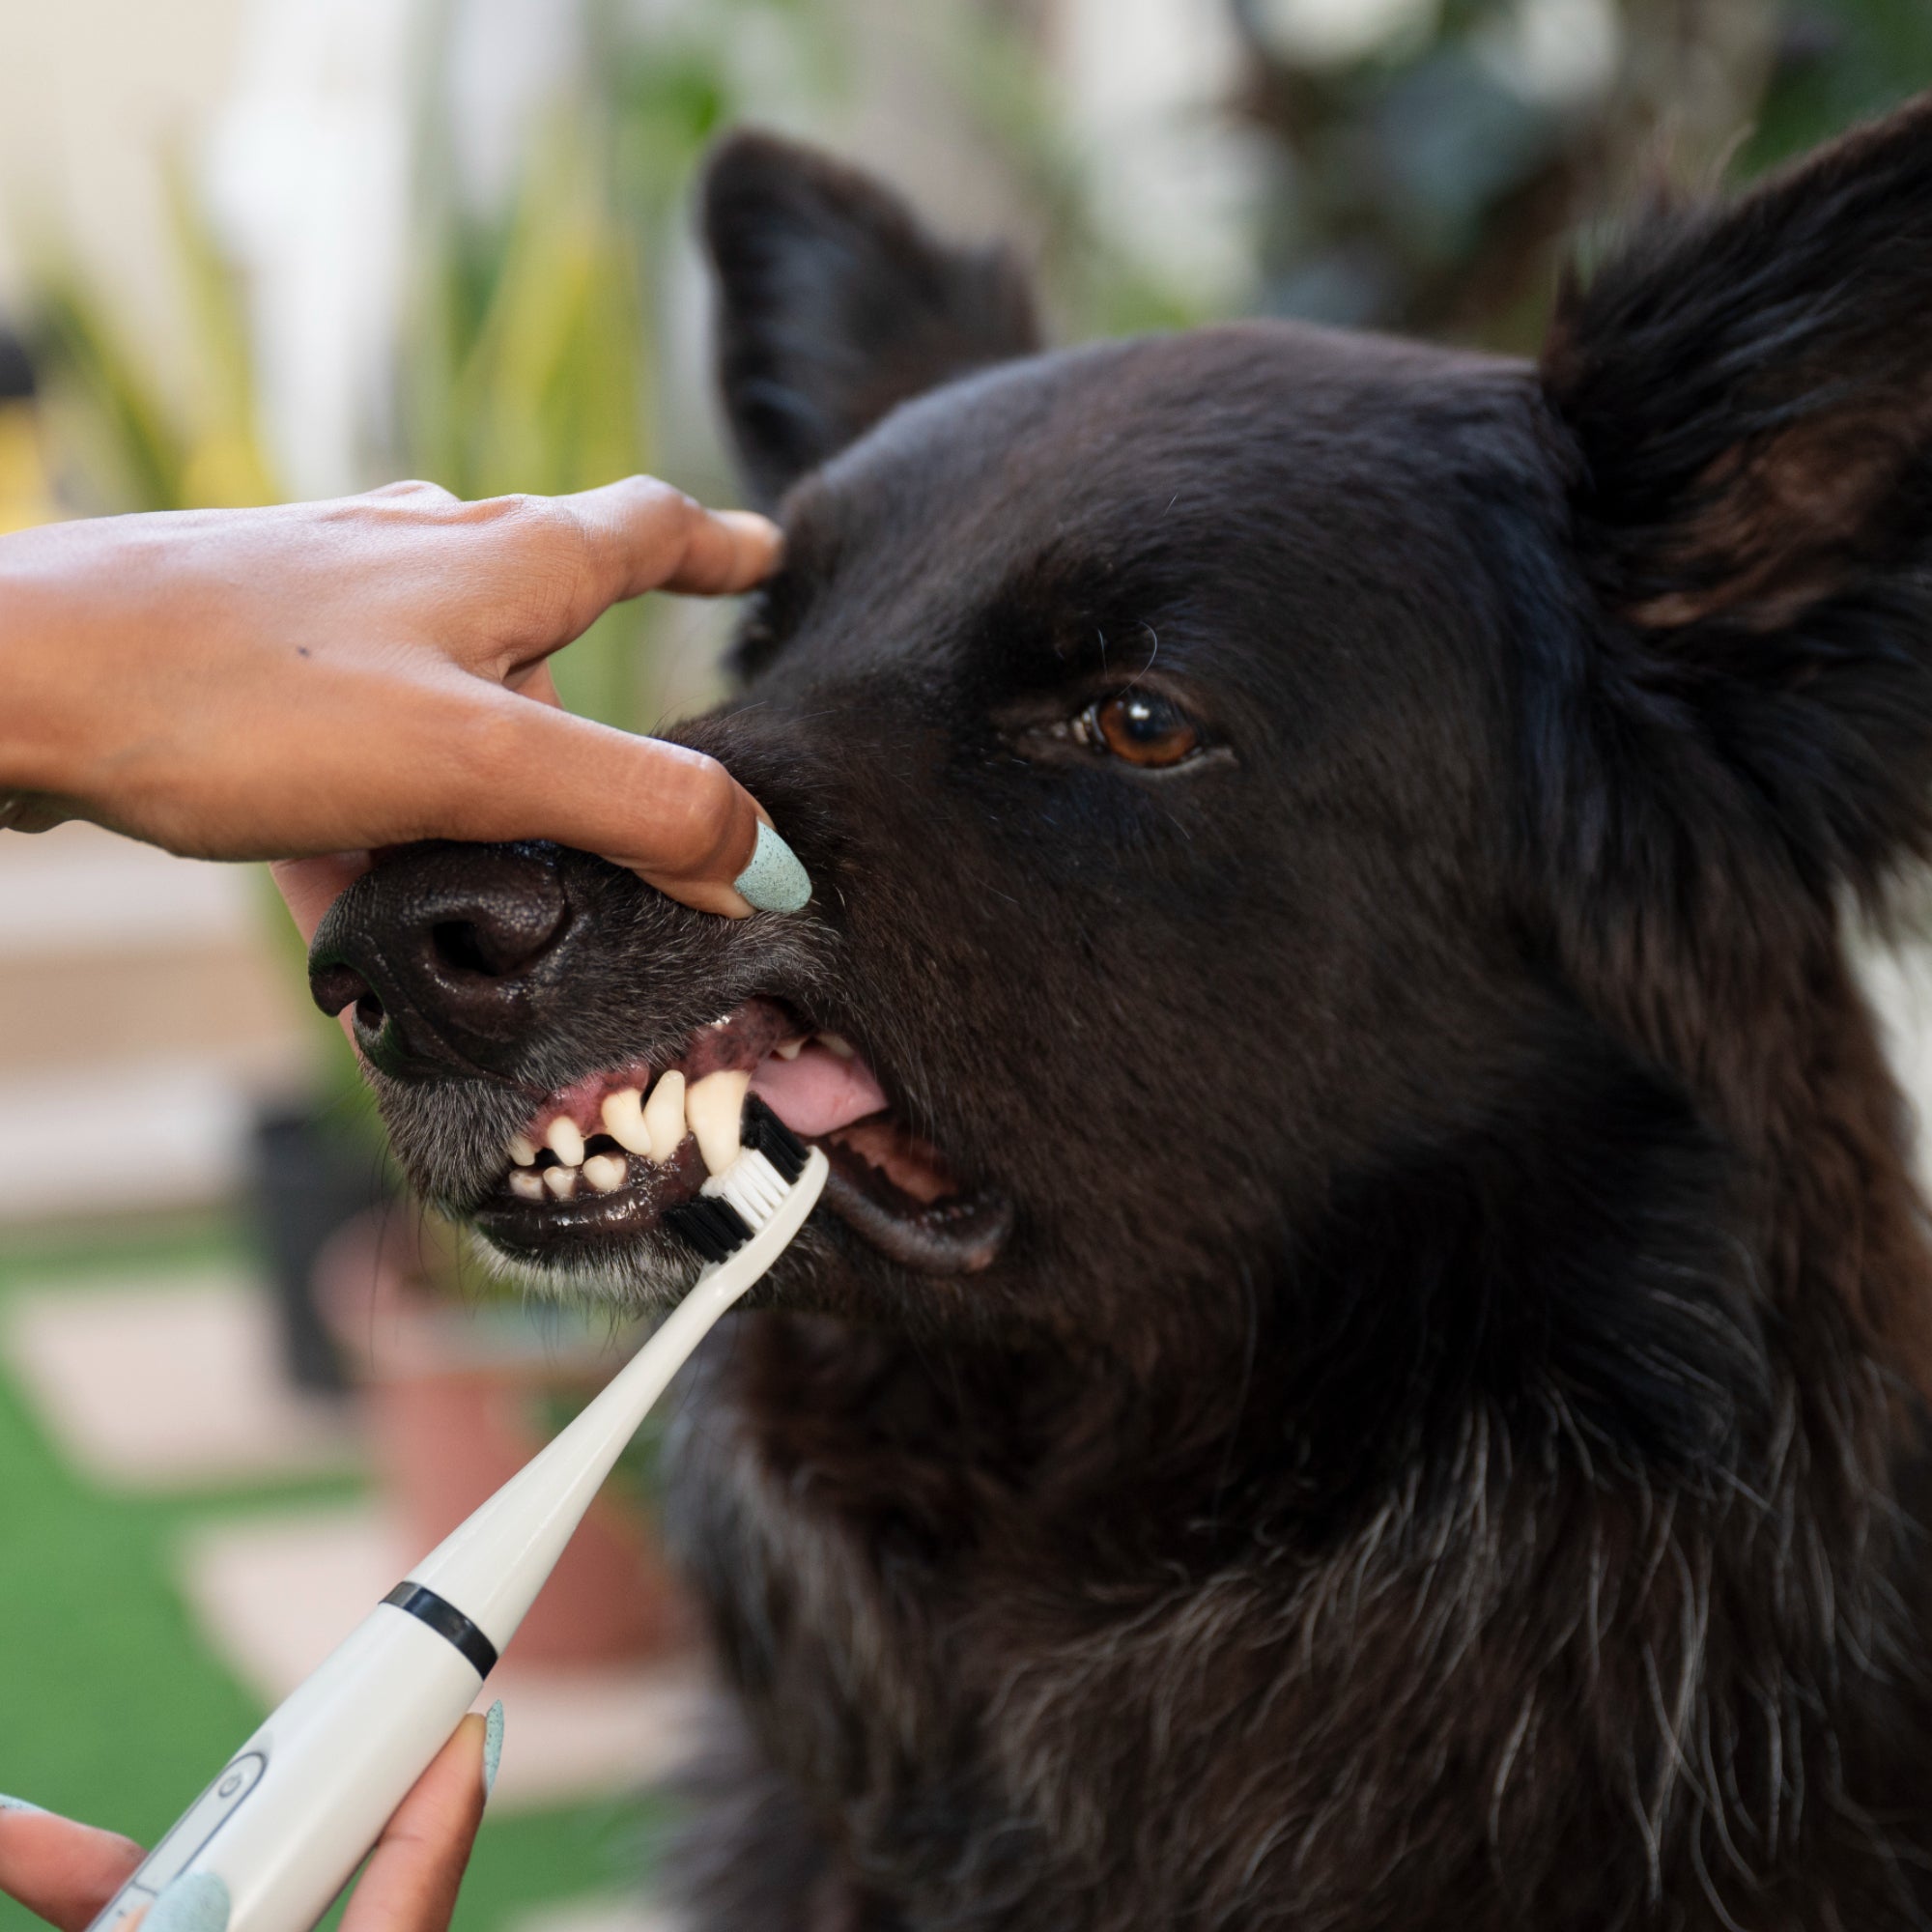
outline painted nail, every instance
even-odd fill
[[[29,1802],[0,1793],[0,1811],[13,1811],[44,1815],[43,1808]]]
[[[771,827],[760,821],[755,845],[750,863],[733,882],[736,890],[756,909],[777,912],[795,912],[809,903],[812,890],[810,878],[791,848]]]
[[[163,1889],[144,1919],[141,1932],[225,1932],[231,1910],[230,1896],[225,1883],[214,1873],[201,1870],[179,1878]]]
[[[483,1771],[486,1798],[492,1793],[498,1772],[504,1729],[504,1712],[502,1702],[497,1699],[487,1714],[483,1754]]]

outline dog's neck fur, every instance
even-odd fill
[[[1303,1264],[1355,1276],[1360,1330],[1314,1337],[1293,1318],[1293,1281],[1258,1296],[1251,1353],[1224,1364],[1210,1413],[1059,1350],[943,1350],[807,1320],[755,1316],[733,1337],[681,1456],[687,1558],[710,1591],[732,1672],[772,1760],[839,1813],[815,1820],[839,1861],[835,1892],[916,1901],[914,1923],[1114,1928],[1163,1922],[1329,1926],[1646,1922],[1660,1900],[1691,1901],[1672,1923],[1814,1926],[1911,1922],[1925,1848],[1889,1809],[1923,1788],[1929,1691],[1915,1639],[1922,1560],[1894,1504],[1910,1408],[1874,1321],[1921,1299],[1927,1268],[1869,1024],[1840,972],[1809,1062],[1788,1067],[1795,1127],[1716,1160],[1688,1113],[1661,1143],[1668,1163],[1739,1197],[1736,1244],[1699,1254],[1680,1237],[1712,1222],[1675,1175],[1630,1158],[1629,1109],[1660,1105],[1656,1091],[1574,1090],[1611,1118],[1566,1164],[1540,1157],[1548,1122],[1525,1119],[1517,1179],[1414,1172],[1345,1201]],[[1616,1310],[1650,1295],[1663,1408],[1648,1458],[1619,1453],[1633,1417],[1593,1415],[1588,1335],[1507,1334],[1489,1349],[1468,1330],[1510,1321],[1475,1269],[1525,1295],[1544,1272],[1609,1267]],[[1745,1352],[1770,1375],[1750,1388],[1724,1382],[1739,1268],[1779,1323]],[[1605,1255],[1537,1245],[1549,1227],[1601,1235]],[[1799,1230],[1843,1230],[1842,1252],[1808,1252]],[[1465,1214],[1465,1242],[1445,1254],[1439,1232]],[[1640,1862],[1608,1854],[1636,1833]]]

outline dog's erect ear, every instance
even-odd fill
[[[759,501],[772,503],[796,477],[829,458],[902,401],[977,366],[1026,354],[1040,346],[1028,278],[1009,251],[953,249],[936,241],[902,203],[874,181],[810,149],[761,133],[740,133],[724,142],[711,160],[703,191],[703,229],[720,288],[719,359],[724,400],[745,477]]]
[[[1581,292],[1567,288],[1542,365],[1546,396],[1576,440],[1575,523],[1586,568],[1652,693],[1684,703],[1774,804],[1830,829],[1833,867],[1881,860],[1900,841],[1923,842],[1932,795],[1932,98],[1833,144],[1726,207],[1657,215]]]

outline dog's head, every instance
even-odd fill
[[[1008,257],[944,248],[877,185],[798,149],[753,136],[726,144],[707,183],[725,399],[747,478],[786,527],[783,570],[754,600],[736,651],[743,694],[675,734],[720,756],[768,807],[815,882],[807,913],[728,923],[684,909],[598,859],[550,848],[414,847],[356,884],[317,938],[316,984],[326,1006],[351,1002],[393,1142],[416,1184],[528,1269],[640,1291],[685,1279],[693,1259],[659,1220],[703,1178],[693,1144],[662,1163],[609,1146],[594,1179],[546,1184],[509,1151],[563,1114],[591,1142],[610,1095],[735,1068],[835,1160],[833,1207],[769,1283],[770,1296],[880,1321],[950,1321],[1100,1344],[1131,1361],[1277,1335],[1358,1421],[1451,1357],[1504,1380],[1548,1378],[1572,1407],[1695,1443],[1747,1400],[1755,1313],[1733,1257],[1775,1098],[1760,1062],[1792,1046],[1786,986],[1836,961],[1835,902],[1923,838],[1932,752],[1925,494],[1932,417],[1932,121],[1921,109],[1726,210],[1660,220],[1564,308],[1542,367],[1305,327],[1261,324],[1042,354],[1024,279]]]

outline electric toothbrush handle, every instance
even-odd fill
[[[782,1253],[815,1205],[830,1169],[815,1148],[762,1226],[724,1263],[708,1266],[654,1337],[573,1423],[431,1553],[263,1723],[94,1920],[88,1932],[113,1932],[178,1877],[206,1870],[224,1882],[231,1901],[227,1932],[308,1932],[339,1892],[411,1788],[453,1732],[549,1575],[616,1457],[674,1374],[721,1316]]]
[[[379,1605],[251,1736],[94,1920],[89,1932],[110,1932],[180,1876],[209,1871],[225,1883],[231,1902],[227,1932],[309,1932],[355,1872],[402,1801],[472,1704],[496,1653],[459,1611],[412,1584],[405,1584]]]

